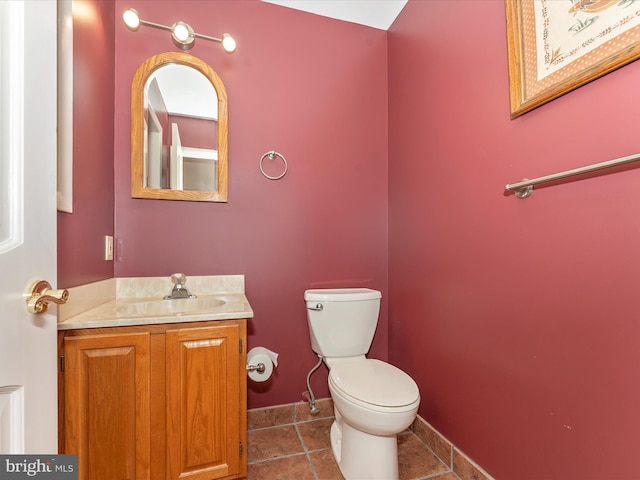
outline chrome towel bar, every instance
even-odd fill
[[[505,190],[514,192],[516,197],[521,198],[526,198],[531,195],[534,185],[549,182],[560,179],[622,165],[640,160],[640,153],[628,156],[619,158],[599,163],[573,169],[553,174],[532,179],[524,179],[515,183],[506,185]]]

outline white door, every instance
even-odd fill
[[[183,153],[179,130],[177,123],[172,123],[172,143],[170,149],[170,188],[173,190],[184,190],[184,170]]]
[[[25,294],[27,287],[36,280],[46,280],[55,286],[56,274],[56,58],[57,1],[0,0],[0,453],[48,454],[57,452],[57,391],[56,308],[50,308],[47,313],[37,315],[27,313]]]

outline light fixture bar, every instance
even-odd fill
[[[148,26],[169,31],[173,31],[171,27],[156,23],[139,19],[139,23],[142,25]]]
[[[194,32],[193,35],[198,38],[201,38],[213,41],[220,43],[222,43],[223,40],[220,38],[218,38],[201,34]]]
[[[135,9],[131,8],[124,12],[123,17],[124,22],[129,30],[133,31],[137,31],[141,25],[147,26],[164,30],[170,31],[174,42],[178,47],[186,50],[192,48],[195,43],[195,38],[200,38],[216,42],[221,43],[224,50],[228,53],[233,53],[236,49],[236,43],[232,36],[226,33],[220,38],[210,36],[194,32],[190,25],[181,21],[176,22],[173,26],[168,26],[144,20],[141,19],[138,13]]]

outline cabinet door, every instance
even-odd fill
[[[65,337],[65,452],[78,454],[79,480],[149,479],[149,333],[144,333]]]
[[[208,480],[237,475],[240,470],[241,392],[240,377],[241,357],[239,346],[241,328],[237,325],[172,330],[166,332],[167,397],[167,459],[168,479],[187,477],[191,480]]]

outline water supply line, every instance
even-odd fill
[[[307,387],[309,395],[308,402],[309,400],[310,413],[313,415],[317,415],[319,412],[319,408],[315,404],[315,398],[312,391],[310,384],[310,378],[313,372],[314,372],[319,368],[322,363],[322,357],[318,354],[318,362],[311,370],[308,374],[306,380]]]

